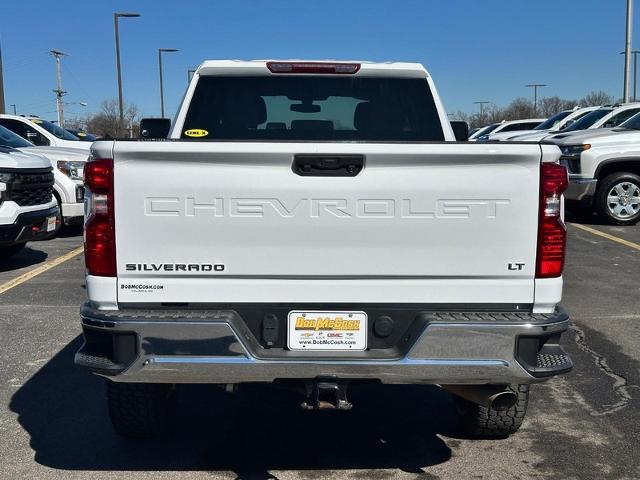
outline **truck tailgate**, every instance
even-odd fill
[[[535,144],[482,144],[432,143],[417,144],[333,143],[282,143],[165,141],[161,142],[117,142],[113,143],[118,287],[118,302],[247,302],[396,302],[533,303],[540,167],[543,147]],[[300,176],[291,169],[295,155],[363,155],[365,168],[354,177]]]

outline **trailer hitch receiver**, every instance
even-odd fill
[[[316,381],[305,383],[306,393],[306,399],[301,403],[301,407],[306,410],[325,410],[329,409],[346,410],[350,410],[353,406],[347,399],[346,395],[348,383],[344,381],[340,381],[335,379],[316,379]]]

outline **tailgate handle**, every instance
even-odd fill
[[[336,176],[353,177],[358,175],[364,166],[364,155],[357,155],[299,154],[294,156],[292,167],[293,172],[301,176]]]

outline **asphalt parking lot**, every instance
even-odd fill
[[[573,325],[564,342],[576,365],[572,373],[534,387],[527,420],[519,433],[507,440],[481,441],[456,437],[452,430],[452,406],[449,396],[433,387],[365,386],[350,393],[355,406],[351,412],[300,412],[289,393],[256,386],[232,395],[208,386],[188,387],[181,391],[181,407],[175,436],[151,441],[129,441],[118,438],[111,430],[103,401],[102,381],[73,366],[73,356],[81,342],[77,308],[85,297],[81,253],[33,277],[28,274],[82,245],[81,231],[69,231],[55,240],[29,244],[29,248],[10,261],[0,261],[0,478],[115,478],[344,479],[418,478],[423,479],[520,479],[543,478],[574,479],[640,479],[640,300],[640,227],[613,227],[599,224],[596,217],[569,218],[569,250],[563,302],[572,314]]]

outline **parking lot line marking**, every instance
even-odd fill
[[[67,261],[83,252],[83,246],[80,246],[69,252],[44,263],[33,269],[11,280],[0,285],[0,294],[4,293],[9,290],[21,284],[26,282],[39,275]]]
[[[574,223],[568,223],[571,225],[585,231],[593,234],[607,239],[626,246],[636,250],[640,251],[640,244],[620,238],[602,231],[580,224]]]

